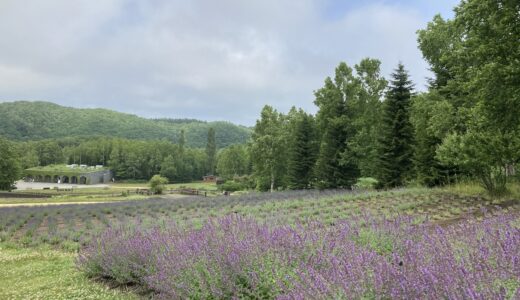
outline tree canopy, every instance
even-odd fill
[[[105,109],[81,109],[65,107],[47,102],[37,102],[17,101],[0,103],[0,135],[13,140],[37,140],[58,138],[104,136],[143,140],[154,140],[159,139],[178,140],[183,129],[190,147],[202,148],[206,147],[208,130],[212,128],[216,131],[215,140],[218,149],[233,144],[247,143],[251,134],[250,128],[240,126],[227,122],[204,122],[195,120],[155,119],[146,119],[134,115],[117,112]]]
[[[21,171],[17,153],[13,144],[6,140],[0,137],[0,190],[7,190],[9,191],[13,189],[15,181],[20,178]]]

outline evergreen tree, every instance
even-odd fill
[[[312,170],[316,160],[317,151],[316,147],[314,121],[313,117],[307,114],[302,110],[297,111],[293,115],[289,114],[290,122],[294,122],[294,127],[288,131],[290,135],[288,149],[287,172],[287,179],[288,187],[292,189],[303,189],[308,187],[312,177]]]
[[[211,127],[208,131],[208,135],[206,149],[206,153],[207,159],[206,166],[207,174],[211,175],[215,174],[216,160],[216,147],[215,130]]]
[[[383,125],[380,143],[380,160],[379,181],[382,186],[387,188],[390,187],[402,186],[411,174],[413,163],[413,129],[410,120],[410,110],[413,85],[404,66],[400,63],[392,75],[391,84],[387,93],[386,100],[383,105]]]
[[[15,181],[19,179],[21,171],[19,162],[17,158],[18,157],[14,147],[10,142],[0,137],[0,190],[7,190],[9,191],[13,189]]]
[[[318,90],[315,94],[316,98],[315,103],[319,109],[316,119],[320,137],[320,141],[319,152],[314,170],[314,181],[318,188],[350,187],[355,181],[359,174],[359,170],[355,161],[353,153],[348,144],[354,133],[352,123],[352,112],[349,108],[350,102],[352,102],[356,95],[358,84],[352,74],[352,69],[348,67],[345,63],[341,63],[336,69],[334,81],[330,78],[326,78],[324,87]]]

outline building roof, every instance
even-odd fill
[[[89,166],[67,165],[49,165],[47,166],[42,166],[30,168],[25,170],[25,173],[31,175],[69,175],[73,176],[76,175],[94,173],[107,170],[109,169],[105,167],[95,166]]]

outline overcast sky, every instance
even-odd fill
[[[225,120],[244,125],[253,125],[263,105],[269,104],[284,112],[294,105],[315,113],[313,91],[321,87],[325,77],[331,75],[340,60],[352,66],[366,56],[382,60],[383,75],[388,76],[400,60],[404,63],[419,90],[424,90],[428,69],[417,47],[416,34],[437,12],[449,18],[458,0],[345,1],[333,0],[149,0],[145,1],[135,0],[0,0],[0,102],[19,100],[43,100],[74,107],[102,107],[149,117],[192,118],[204,120]]]

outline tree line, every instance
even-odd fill
[[[399,64],[388,82],[380,75],[380,61],[366,58],[352,68],[341,62],[332,76],[325,79],[324,86],[315,92],[315,103],[319,109],[314,117],[294,108],[287,114],[282,114],[267,105],[263,110],[252,135],[252,155],[253,173],[259,189],[294,188],[323,188],[352,187],[359,178],[373,177],[377,179],[379,187],[389,188],[413,183],[430,186],[449,183],[461,176],[477,179],[490,194],[499,195],[507,194],[507,183],[516,173],[515,167],[520,159],[520,49],[518,42],[520,38],[520,3],[516,1],[462,1],[455,9],[455,18],[446,21],[439,14],[423,29],[418,31],[418,44],[434,75],[429,81],[428,91],[417,94],[403,65]]]
[[[248,159],[246,145],[233,145],[219,151],[217,148],[216,131],[211,127],[207,133],[207,142],[205,148],[195,148],[187,146],[187,141],[183,131],[177,140],[136,140],[108,137],[75,138],[53,139],[37,141],[18,142],[0,138],[1,184],[0,189],[10,189],[14,181],[23,176],[23,170],[31,167],[58,164],[70,164],[103,165],[108,166],[114,173],[116,180],[148,180],[154,175],[159,174],[167,178],[171,182],[187,182],[201,180],[204,175],[216,174],[217,170],[227,178],[248,173]]]

